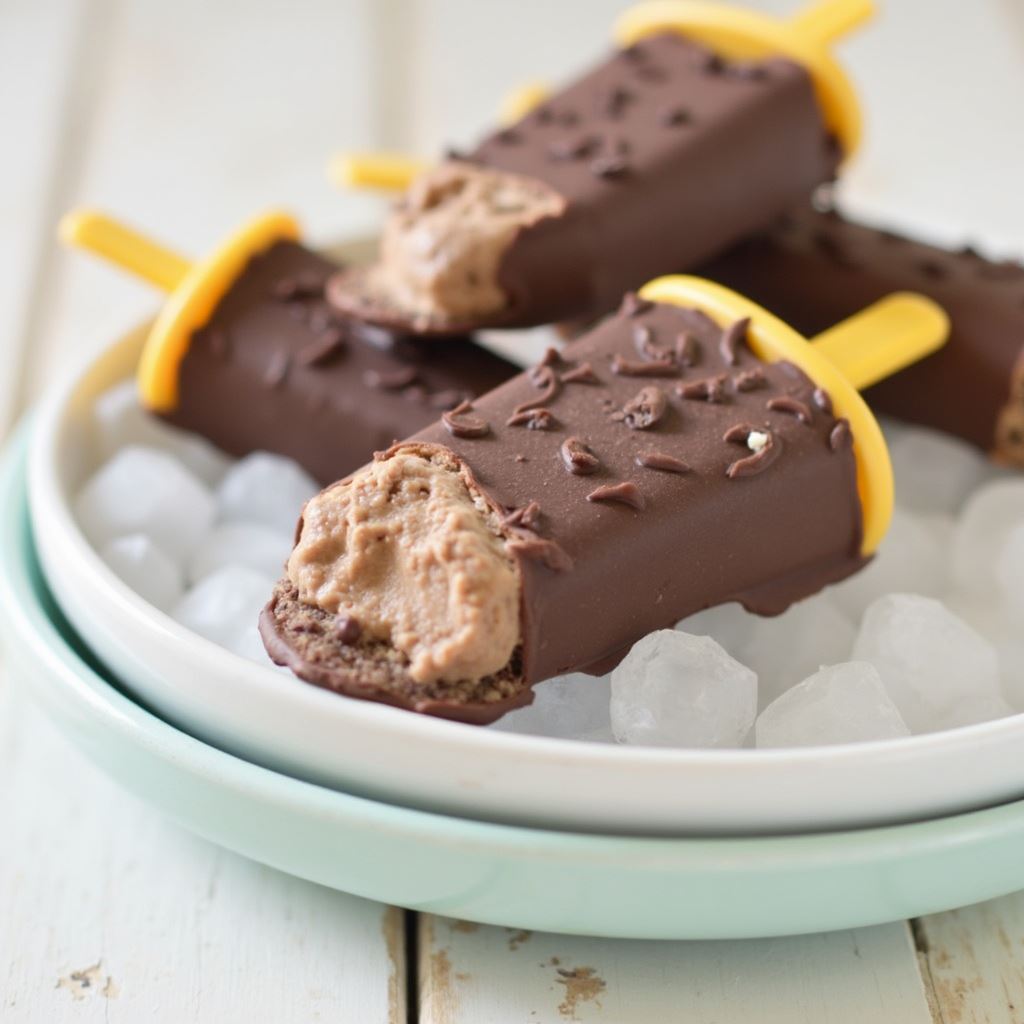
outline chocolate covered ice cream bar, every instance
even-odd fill
[[[988,261],[971,248],[949,251],[850,221],[833,211],[819,212],[808,207],[785,217],[773,231],[745,242],[705,268],[703,272],[762,303],[802,331],[815,332],[895,289],[913,289],[931,297],[946,310],[953,326],[948,344],[935,354],[871,388],[866,397],[874,408],[897,417],[957,435],[992,453],[998,461],[1024,468],[1024,266],[1018,263]]]
[[[65,220],[64,234],[74,243],[92,248],[152,279],[172,293],[148,337],[139,368],[140,397],[146,407],[176,425],[196,432],[237,457],[261,449],[293,457],[323,484],[363,464],[373,452],[423,428],[445,410],[489,390],[518,372],[518,368],[464,338],[421,344],[357,323],[330,310],[324,298],[325,281],[340,265],[301,244],[293,221],[280,213],[257,218],[205,262],[193,265],[99,215],[81,212]]]
[[[853,368],[862,383],[941,344],[946,325],[940,311],[914,296],[896,297],[810,345],[783,324],[733,293],[690,277],[656,281],[596,329],[479,400],[463,404],[306,504],[287,572],[262,616],[261,631],[270,656],[312,683],[352,696],[470,722],[486,722],[529,700],[532,684],[565,671],[606,671],[643,635],[711,605],[732,601],[770,615],[859,569],[882,538],[891,508],[891,473],[881,432],[854,388],[835,367],[844,350],[875,354]]]
[[[621,47],[606,61],[511,125],[496,130],[471,152],[448,159],[413,182],[384,229],[379,260],[369,269],[342,273],[330,283],[328,297],[338,309],[368,321],[423,334],[461,332],[480,325],[520,326],[593,317],[613,309],[624,292],[661,273],[694,267],[751,233],[768,227],[775,217],[833,176],[838,163],[856,145],[859,117],[851,87],[827,52],[827,43],[871,11],[863,0],[828,0],[789,24],[727,8],[682,2],[642,5],[623,16],[617,35]]]

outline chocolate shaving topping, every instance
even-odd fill
[[[684,367],[691,367],[696,366],[700,359],[701,352],[700,345],[696,338],[687,331],[681,331],[677,337],[675,343],[675,353],[678,363]]]
[[[735,379],[735,387],[738,392],[748,392],[760,389],[767,386],[767,378],[762,368],[756,367],[749,370],[744,371],[737,375]]]
[[[731,75],[738,79],[752,81],[760,81],[765,80],[768,76],[767,70],[763,65],[746,63],[740,63],[732,66],[730,70]]]
[[[581,159],[594,155],[600,144],[598,139],[590,134],[572,139],[555,139],[547,147],[548,156],[552,159],[560,161],[565,161]]]
[[[290,365],[290,357],[286,352],[278,351],[271,356],[263,377],[264,383],[271,388],[276,388],[284,382]]]
[[[552,367],[562,365],[563,360],[559,352],[556,348],[548,346],[543,356],[534,369],[535,370],[541,367]]]
[[[539,524],[541,514],[541,510],[538,502],[532,501],[526,505],[511,510],[502,521],[504,525],[521,527],[530,530],[536,530]]]
[[[757,433],[765,435],[766,439],[764,444],[748,456],[735,461],[729,465],[726,471],[727,477],[731,479],[750,477],[761,473],[776,460],[781,451],[781,439],[777,439],[771,431],[765,430]],[[745,442],[749,447],[751,434],[756,433],[748,427]]]
[[[520,453],[519,453],[514,456],[516,463],[526,463],[528,460],[526,456]]]
[[[617,85],[610,88],[599,101],[601,112],[610,117],[616,118],[622,115],[625,108],[633,98],[632,93],[623,86]]]
[[[665,453],[658,451],[642,453],[635,458],[636,464],[641,467],[662,472],[681,474],[690,472],[690,466],[682,460]]]
[[[791,396],[777,396],[767,401],[767,408],[771,411],[782,412],[796,417],[802,423],[809,426],[812,422],[813,416],[811,410],[805,403]]]
[[[661,421],[667,410],[667,398],[663,391],[655,386],[649,386],[644,388],[632,399],[623,406],[624,422],[630,429],[641,430],[649,429]]]
[[[583,362],[572,369],[561,374],[561,382],[566,383],[600,384],[600,380],[589,362]]]
[[[519,144],[522,140],[522,136],[520,132],[513,128],[505,128],[497,133],[496,138],[500,143],[510,145]]]
[[[637,317],[650,310],[654,304],[650,301],[641,297],[635,292],[628,292],[624,297],[621,304],[619,312],[628,317]]]
[[[490,430],[489,424],[479,416],[468,415],[473,408],[470,402],[464,400],[452,410],[443,413],[441,419],[444,426],[452,436],[462,439],[473,439],[482,437],[488,434]]]
[[[364,382],[367,387],[378,390],[393,391],[402,390],[415,382],[418,376],[417,370],[413,367],[404,367],[393,370],[385,371],[369,369],[363,375]]]
[[[665,81],[668,76],[666,71],[661,67],[655,65],[645,64],[636,68],[635,72],[637,77],[643,80],[654,82],[658,82]]]
[[[295,358],[297,363],[304,366],[319,366],[328,363],[343,350],[345,342],[344,332],[339,328],[334,327],[324,331],[317,339],[305,346],[297,353]]]
[[[840,419],[833,428],[830,434],[829,440],[829,444],[832,451],[837,451],[852,443],[852,434],[850,429],[849,422],[845,419]]]
[[[633,482],[626,481],[616,484],[608,484],[600,486],[586,496],[586,500],[592,502],[616,502],[628,505],[639,510],[644,508],[645,504],[642,494]]]
[[[335,638],[344,645],[355,645],[362,635],[362,628],[360,622],[355,617],[340,613],[335,620],[334,629]]]
[[[600,461],[583,440],[577,437],[569,437],[561,444],[560,453],[565,467],[571,474],[580,476],[591,475],[600,468]]]
[[[671,377],[678,376],[678,367],[673,359],[631,360],[627,360],[616,354],[611,364],[611,371],[618,376],[635,377]]]
[[[707,54],[703,59],[701,65],[701,70],[710,74],[718,74],[724,72],[726,69],[725,61],[717,54]]]
[[[287,302],[319,296],[323,291],[325,282],[323,278],[309,275],[301,275],[297,277],[285,277],[276,282],[272,289],[272,297],[277,300]]]
[[[944,278],[947,274],[946,270],[941,264],[936,261],[930,260],[923,260],[918,265],[919,271],[926,277],[933,280],[938,280]]]
[[[530,371],[530,377],[536,386],[544,389],[543,393],[536,398],[520,404],[512,411],[514,415],[528,410],[545,406],[551,402],[559,393],[561,385],[559,377],[550,366],[540,365]]]
[[[723,404],[727,398],[725,388],[726,376],[725,374],[677,385],[676,391],[682,398],[690,400],[704,400],[712,404]]]
[[[524,426],[528,429],[535,430],[551,430],[554,424],[554,418],[550,411],[544,408],[535,408],[513,414],[506,422],[506,426]]]
[[[722,439],[728,443],[741,444],[746,445],[751,433],[757,429],[750,424],[743,421],[728,428]]]
[[[506,542],[506,549],[525,558],[540,562],[553,571],[562,572],[571,570],[573,563],[571,558],[560,545],[554,541],[534,536],[512,538]]]
[[[750,321],[749,316],[736,321],[723,331],[719,345],[721,355],[726,364],[734,367],[738,361],[738,346],[745,341]]]
[[[830,394],[824,389],[818,387],[814,389],[812,397],[814,404],[822,411],[828,415],[831,415],[833,411],[833,404]]]

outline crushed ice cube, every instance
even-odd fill
[[[622,743],[675,747],[740,747],[753,725],[757,707],[757,675],[732,657],[710,637],[698,637],[675,630],[659,630],[639,641],[611,675],[611,722],[616,739]]]
[[[787,747],[860,742],[909,736],[910,732],[885,688],[876,668],[866,662],[848,662],[826,667],[788,690],[765,709],[755,723],[757,747]]]
[[[745,643],[732,652],[757,673],[761,708],[766,707],[787,689],[818,670],[821,666],[848,660],[856,631],[852,622],[832,603],[827,595],[820,594],[792,606],[780,616],[769,618],[756,617],[751,634]]]
[[[117,537],[134,533],[146,534],[169,557],[180,563],[195,548],[211,525],[215,514],[215,502],[204,484],[167,453],[140,446],[130,446],[121,450],[88,480],[75,499],[75,513],[82,530],[98,550]]]
[[[173,616],[178,622],[202,636],[229,649],[246,648],[246,633],[257,623],[260,612],[270,597],[274,584],[273,579],[244,566],[225,566],[204,579],[188,591],[174,609]]]
[[[959,704],[998,696],[1000,674],[996,650],[980,634],[937,600],[917,595],[891,594],[880,598],[868,608],[854,646],[853,658],[874,664],[907,725],[914,733],[932,731]]]
[[[292,535],[255,523],[220,523],[203,539],[188,561],[186,576],[191,584],[200,580],[226,565],[246,566],[267,577],[278,578],[292,546]]]
[[[100,551],[101,558],[129,587],[145,600],[163,611],[169,611],[182,596],[184,586],[180,567],[160,549],[148,536],[141,534],[131,534],[110,540]]]
[[[188,470],[209,486],[216,486],[231,464],[230,458],[202,437],[167,424],[143,408],[139,403],[137,385],[133,379],[117,385],[100,395],[94,405],[94,426],[97,451],[102,462],[110,459],[118,450],[132,445],[149,447],[164,451],[178,459]]]
[[[995,578],[997,561],[1014,528],[1024,522],[1024,479],[997,479],[979,489],[968,501],[954,531],[952,547],[952,574],[957,585],[967,590],[983,594],[989,593],[996,584]]]
[[[1019,524],[1013,527],[1007,536],[996,557],[996,577],[1002,597],[1008,607],[1020,618],[1024,618],[1024,518]]]
[[[296,462],[285,457],[265,452],[255,452],[242,459],[229,470],[218,489],[217,496],[220,520],[224,522],[243,522],[260,523],[289,535],[293,534],[304,503],[319,491],[317,484]]]
[[[978,450],[961,439],[920,428],[907,428],[896,437],[890,447],[896,484],[896,502],[904,508],[926,514],[955,515],[970,494],[988,475],[987,462]]]
[[[492,727],[501,731],[570,739],[611,740],[610,703],[610,676],[594,677],[579,672],[541,682],[534,689],[534,700],[532,704],[507,714]]]
[[[829,590],[827,595],[854,621],[859,621],[866,608],[877,598],[889,593],[904,592],[941,597],[947,588],[948,538],[950,527],[946,520],[931,520],[897,508],[894,512],[889,530],[873,560],[862,570]]]

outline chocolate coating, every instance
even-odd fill
[[[834,142],[827,136],[809,75],[803,67],[782,58],[739,65],[714,58],[710,51],[674,33],[664,33],[617,52],[513,126],[495,132],[461,159],[546,182],[567,201],[566,211],[520,231],[500,262],[498,279],[510,302],[506,309],[487,321],[511,327],[591,318],[615,309],[623,293],[661,274],[693,268],[752,233],[764,230],[788,208],[808,198],[815,187],[834,177],[838,155]],[[395,308],[369,308],[354,281],[341,277],[330,293],[338,307],[394,329],[404,322]],[[474,323],[436,324],[433,334],[473,329]]]
[[[947,344],[934,354],[869,389],[864,395],[875,409],[915,423],[952,433],[994,454],[997,459],[1024,468],[1024,266],[989,261],[970,250],[952,252],[852,222],[833,212],[818,212],[808,207],[790,215],[770,233],[748,240],[701,271],[769,308],[803,333],[813,335],[896,290],[911,290],[930,296],[950,315],[952,330]]]
[[[522,643],[495,694],[480,690],[480,681],[466,681],[467,696],[416,701],[400,676],[380,700],[468,721],[490,721],[525,699],[531,684],[570,670],[608,671],[640,637],[712,605],[734,600],[761,614],[773,614],[860,568],[862,525],[853,446],[829,443],[839,421],[814,403],[815,384],[791,364],[761,364],[741,341],[733,347],[734,365],[721,344],[723,333],[699,312],[659,304],[634,315],[619,313],[562,351],[561,366],[541,366],[558,376],[588,362],[598,383],[562,386],[548,402],[558,425],[544,432],[506,424],[513,412],[552,386],[535,367],[474,402],[472,413],[491,424],[488,434],[460,438],[438,422],[380,457],[407,450],[453,454],[473,485],[510,527],[508,547],[518,560],[522,579]],[[685,329],[705,351],[700,371],[725,376],[721,402],[689,402],[658,382],[660,417],[645,430],[631,429],[624,410],[636,399],[637,382],[611,373],[613,359],[635,352],[633,330],[638,319],[650,328],[655,341],[673,339]],[[318,651],[315,671],[304,672],[306,637],[294,628],[294,589],[285,579],[261,621],[270,654],[310,681],[357,697],[366,696],[365,675],[380,671],[371,651],[360,668],[349,655],[329,666]],[[809,423],[768,404],[787,397],[812,410]],[[738,390],[736,379],[759,368],[764,382],[757,390]],[[746,448],[752,429],[764,438]],[[680,383],[690,371],[679,365]]]
[[[200,434],[236,457],[260,449],[291,456],[324,485],[365,463],[371,454],[435,421],[441,411],[488,390],[515,374],[518,368],[463,338],[423,344],[414,340],[398,339],[340,318],[329,309],[323,297],[324,283],[338,266],[297,243],[280,242],[253,258],[219,305],[209,323],[194,335],[180,370],[180,404],[166,419]]]

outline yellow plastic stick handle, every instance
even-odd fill
[[[818,351],[823,353],[857,390],[863,390],[940,349],[949,335],[949,317],[939,305],[924,296],[912,293],[893,293],[810,340]]]
[[[171,293],[187,275],[192,265],[189,260],[105,214],[94,210],[76,210],[66,215],[59,224],[59,237],[67,244],[90,251],[162,289],[165,293]]]
[[[822,45],[831,43],[847,35],[850,31],[871,18],[874,12],[873,0],[819,0],[790,18],[789,23],[793,31],[798,35]]]
[[[404,191],[418,175],[428,167],[427,163],[401,154],[364,152],[366,153],[342,153],[333,158],[329,167],[329,177],[337,186],[348,189],[371,189],[387,191]]]

